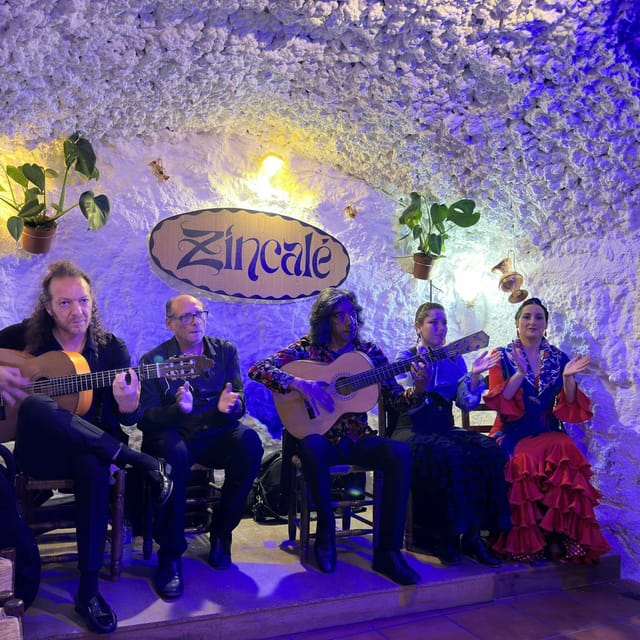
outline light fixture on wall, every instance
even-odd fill
[[[261,175],[267,179],[271,179],[284,165],[283,159],[277,155],[273,154],[269,154],[263,158],[261,162],[261,167],[260,171]]]
[[[501,276],[497,287],[502,291],[509,294],[508,301],[515,304],[524,301],[528,295],[528,291],[522,288],[524,280],[522,274],[518,273],[515,268],[515,250],[508,250],[507,256],[491,269],[492,273]]]
[[[284,186],[283,169],[285,165],[284,159],[274,153],[270,153],[260,158],[258,170],[250,179],[250,183],[253,188],[260,196],[261,200],[281,199],[287,197],[287,191],[282,187]]]

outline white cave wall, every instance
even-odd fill
[[[102,176],[96,190],[110,195],[113,215],[103,230],[87,233],[78,210],[63,219],[51,253],[41,258],[20,253],[0,223],[0,327],[28,315],[47,262],[70,257],[92,273],[106,324],[128,342],[134,359],[164,338],[163,306],[172,291],[151,272],[146,253],[147,232],[164,216],[211,206],[245,206],[300,218],[326,230],[348,247],[353,267],[345,285],[357,291],[366,311],[366,328],[390,356],[410,339],[413,310],[429,296],[429,284],[411,278],[395,224],[398,198],[416,187],[443,201],[465,196],[474,198],[484,217],[474,229],[457,231],[433,274],[434,297],[448,308],[451,339],[483,327],[497,346],[513,338],[513,312],[490,269],[514,246],[527,289],[550,304],[550,338],[570,353],[591,352],[591,372],[579,382],[594,401],[595,419],[572,430],[591,461],[603,499],[598,516],[623,560],[623,574],[640,579],[640,510],[638,506],[640,306],[637,299],[640,241],[640,111],[638,65],[629,52],[639,25],[636,3],[625,0],[431,0],[427,2],[358,0],[206,1],[11,0],[0,5],[0,163],[51,158],[51,143],[79,127],[94,143]],[[279,305],[210,300],[210,330],[238,342],[243,367],[304,332],[311,300]],[[252,190],[246,179],[269,150],[287,159],[289,197],[270,199]],[[461,282],[472,280],[479,293],[472,307],[460,300]],[[147,164],[159,157],[171,179],[158,183]],[[251,388],[256,413],[268,396]],[[348,204],[358,211],[352,220],[343,211]]]
[[[344,285],[356,291],[366,311],[364,332],[379,342],[389,356],[412,340],[412,317],[416,307],[430,296],[430,283],[413,279],[398,239],[398,204],[356,179],[341,175],[334,168],[295,156],[286,157],[290,189],[288,197],[270,201],[250,189],[248,177],[267,148],[247,137],[207,135],[193,136],[181,140],[169,135],[151,145],[137,139],[98,149],[101,191],[114,194],[111,219],[101,231],[87,232],[79,210],[62,220],[51,253],[45,256],[32,256],[21,251],[5,236],[0,243],[0,279],[5,303],[0,310],[0,325],[4,326],[29,314],[46,264],[58,258],[73,258],[93,275],[100,307],[108,327],[128,341],[134,360],[167,336],[163,318],[165,299],[174,292],[151,271],[146,249],[146,236],[158,219],[181,212],[214,206],[238,206],[281,213],[319,226],[344,243],[351,257],[351,272]],[[617,537],[611,541],[624,553],[626,574],[636,575],[637,521],[640,515],[635,505],[638,444],[637,405],[637,322],[634,290],[636,256],[640,248],[637,238],[617,241],[585,238],[544,251],[517,255],[517,267],[525,276],[527,290],[546,299],[551,309],[550,338],[570,353],[590,351],[593,358],[592,373],[580,382],[594,402],[595,416],[592,422],[572,431],[589,457],[604,497],[599,513],[606,530]],[[482,220],[476,228],[454,231],[447,257],[434,268],[432,296],[448,308],[451,340],[482,328],[490,334],[492,347],[514,337],[513,315],[515,308],[497,288],[497,277],[489,271],[513,245],[501,230]],[[243,372],[256,360],[305,332],[311,300],[273,305],[216,298],[205,302],[211,311],[209,331],[237,341]],[[261,386],[248,383],[249,409],[264,421],[270,398]],[[474,282],[478,295],[471,308],[460,298],[460,280]],[[160,157],[170,180],[159,183],[147,162]],[[356,218],[349,218],[343,210],[348,204],[356,207]]]

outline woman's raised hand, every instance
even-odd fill
[[[499,352],[495,351],[490,354],[485,350],[473,363],[471,369],[471,375],[478,375],[498,364],[501,360],[501,356]]]
[[[590,354],[577,356],[570,360],[566,365],[563,371],[563,377],[572,376],[576,374],[581,373],[586,369],[590,361],[590,355]]]

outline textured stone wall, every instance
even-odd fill
[[[113,215],[104,230],[89,233],[78,210],[64,218],[49,257],[23,255],[0,226],[0,326],[29,314],[41,276],[49,260],[70,256],[92,273],[106,324],[127,340],[135,359],[167,335],[162,322],[164,300],[173,292],[150,271],[145,240],[154,223],[166,216],[210,206],[238,206],[273,211],[308,221],[337,237],[349,250],[353,268],[345,285],[356,290],[365,308],[366,330],[391,355],[411,340],[413,309],[431,295],[448,307],[451,339],[484,327],[495,346],[513,338],[513,311],[489,270],[514,247],[527,290],[547,300],[551,311],[550,339],[570,353],[590,352],[594,363],[580,383],[594,401],[595,419],[571,430],[591,460],[604,499],[598,515],[622,557],[625,576],[640,578],[638,486],[639,426],[638,366],[640,313],[637,296],[640,231],[639,194],[638,7],[622,0],[441,2],[299,1],[189,2],[109,2],[105,0],[13,1],[0,5],[0,163],[17,163],[33,158],[54,162],[52,142],[79,127],[95,144],[101,176],[97,191],[110,195]],[[476,228],[456,231],[434,272],[433,287],[411,278],[396,224],[400,197],[416,187],[445,202],[463,196],[473,197],[484,215]],[[305,331],[310,302],[269,305],[210,300],[210,330],[239,343],[243,368]],[[287,161],[280,193],[257,188],[252,178],[261,157],[272,150]],[[269,420],[270,398],[260,387],[250,387],[250,408],[258,418]],[[160,157],[170,180],[158,182],[147,163]],[[477,291],[472,307],[463,300],[464,288]],[[347,205],[356,210],[354,219],[344,214]]]

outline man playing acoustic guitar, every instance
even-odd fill
[[[134,424],[139,416],[140,387],[136,371],[130,368],[130,355],[123,341],[104,330],[97,311],[89,277],[70,261],[59,261],[51,264],[43,282],[38,302],[32,315],[23,322],[0,331],[0,349],[14,349],[35,356],[64,351],[82,355],[92,371],[105,372],[115,368],[112,384],[93,393],[91,404],[83,418],[60,407],[53,398],[37,393],[21,398],[25,394],[15,388],[26,389],[36,384],[25,385],[16,372],[17,354],[10,351],[0,352],[0,363],[7,364],[1,357],[12,357],[11,366],[2,367],[0,391],[4,408],[10,409],[22,400],[17,414],[15,456],[21,470],[39,479],[73,478],[76,507],[76,532],[80,580],[74,606],[92,632],[107,633],[116,630],[117,616],[98,590],[98,573],[103,563],[109,507],[109,477],[111,463],[122,468],[128,464],[145,472],[153,485],[155,502],[164,503],[170,495],[173,485],[164,461],[135,451],[125,445],[126,437],[119,424]],[[24,356],[25,364],[38,360]]]
[[[381,349],[373,343],[360,339],[361,309],[353,292],[343,289],[327,288],[320,293],[311,310],[309,334],[275,354],[254,364],[248,372],[250,378],[262,383],[273,391],[275,400],[286,399],[285,405],[298,404],[303,409],[290,423],[280,414],[289,433],[295,431],[304,474],[317,512],[317,525],[314,551],[318,568],[325,573],[333,573],[336,563],[335,515],[331,507],[331,484],[329,468],[333,464],[348,463],[383,470],[383,483],[379,543],[374,551],[373,568],[400,585],[418,584],[420,577],[407,563],[401,552],[410,480],[411,456],[406,444],[377,436],[367,423],[366,408],[346,409],[339,406],[340,394],[330,388],[328,377],[324,379],[321,371],[340,358],[353,357],[368,362],[367,368],[390,365]],[[415,394],[413,389],[404,390],[395,380],[393,372],[385,378],[362,382],[369,385],[379,382],[386,405],[400,412],[419,406],[425,396]],[[293,373],[287,370],[293,363],[302,368],[308,367],[308,372]],[[373,394],[373,405],[379,393],[376,385],[368,387]],[[307,422],[310,434],[305,435],[299,426]],[[316,367],[318,375],[310,379]]]

